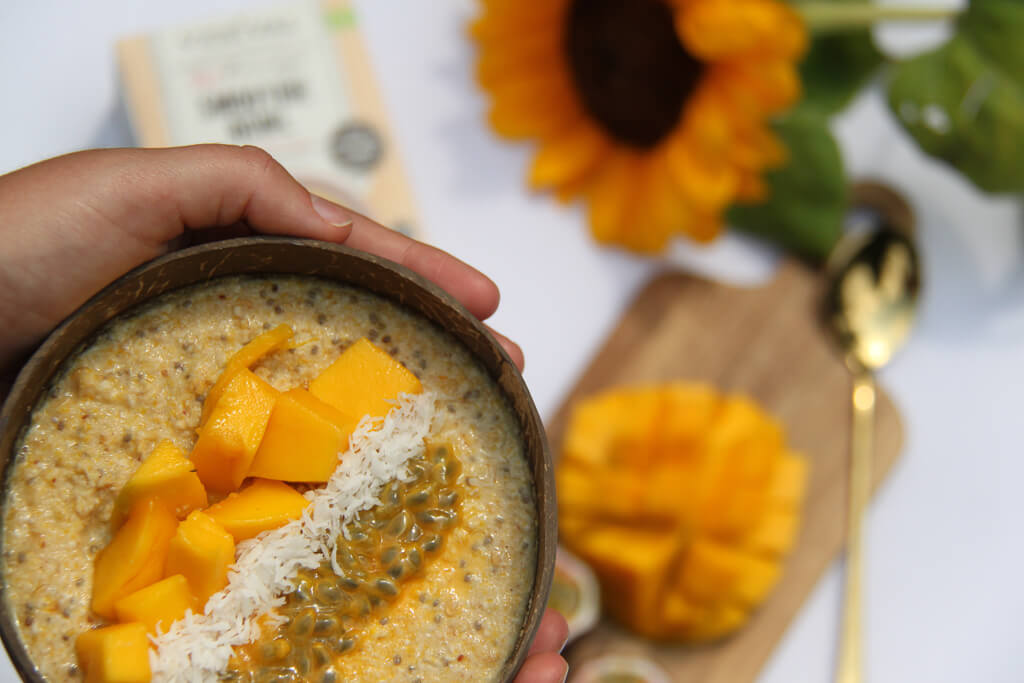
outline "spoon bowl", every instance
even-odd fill
[[[833,333],[851,371],[875,371],[883,367],[906,342],[915,321],[920,287],[920,267],[916,249],[909,235],[883,220],[872,229],[849,235],[836,248],[826,267],[826,275],[829,285],[824,301],[826,322]]]

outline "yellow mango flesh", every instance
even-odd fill
[[[339,358],[310,383],[309,390],[315,397],[342,412],[360,419],[364,416],[381,417],[386,416],[393,406],[389,401],[396,399],[400,393],[419,393],[423,388],[416,376],[386,352],[362,337],[343,352]]]
[[[358,423],[358,419],[345,414],[320,400],[306,390],[294,389],[279,396],[271,413],[264,436],[250,467],[248,476],[286,481],[323,483],[327,481],[336,469],[341,454],[347,450],[349,437]]]
[[[680,382],[614,390],[580,400],[573,408],[556,474],[562,542],[595,569],[610,613],[628,628],[647,637],[684,641],[700,641],[722,637],[740,627],[780,579],[783,555],[790,549],[796,536],[807,475],[807,461],[787,450],[782,427],[748,398],[724,396],[706,386]]]
[[[222,501],[208,508],[205,513],[232,535],[236,542],[251,538],[264,531],[277,528],[299,517],[308,503],[304,497],[287,484],[275,480],[255,479],[251,485],[239,492],[230,495]]]
[[[239,370],[249,368],[266,355],[284,346],[293,335],[292,327],[283,324],[258,336],[240,349],[226,362],[224,370],[206,396],[199,424],[202,425],[206,422],[230,381]]]
[[[136,501],[151,497],[159,498],[168,505],[179,519],[183,519],[191,510],[205,508],[208,502],[206,491],[195,470],[194,464],[186,456],[184,452],[166,439],[161,442],[143,462],[121,490],[115,502],[113,517],[115,527],[121,524]]]
[[[146,683],[152,678],[149,663],[147,629],[142,623],[125,623],[86,631],[77,638],[75,645],[79,666],[83,670],[85,683]]]
[[[92,601],[92,610],[102,617],[113,620],[115,616],[115,601],[161,579],[169,543],[178,525],[178,520],[172,511],[159,499],[149,498],[135,504],[123,526],[117,531],[109,545],[98,554],[95,561]]]
[[[246,476],[263,436],[278,393],[274,388],[247,369],[242,369],[235,373],[224,389],[205,424],[200,428],[198,438],[191,455],[199,478],[208,490],[225,493],[237,490]]]
[[[795,540],[798,528],[799,516],[795,511],[778,511],[768,510],[748,532],[743,541],[744,546],[753,553],[765,556],[779,556],[789,552]]]
[[[228,584],[227,572],[235,557],[235,538],[205,512],[195,511],[178,525],[177,531],[169,544],[165,567],[165,575],[179,574],[184,577],[195,600],[197,611],[201,612],[209,597],[224,588]]]
[[[613,615],[628,623],[642,623],[641,617],[655,612],[662,587],[650,577],[664,575],[677,551],[677,540],[670,535],[659,533],[638,533],[633,530],[613,527],[606,527],[586,533],[581,540],[579,547],[591,561],[600,566],[606,581],[603,597],[604,604]],[[627,553],[622,550],[626,547],[630,548]]]
[[[698,642],[716,640],[734,631],[745,623],[749,616],[747,611],[737,606],[727,604],[717,606],[707,610],[688,628],[683,631],[685,639],[692,642]]]
[[[148,633],[156,635],[159,628],[163,633],[168,630],[173,622],[183,617],[188,609],[196,609],[195,601],[185,577],[179,574],[175,574],[128,595],[115,602],[115,611],[119,622],[138,622],[145,626]]]
[[[731,595],[744,567],[741,554],[719,543],[702,538],[697,540],[691,545],[681,568],[678,582],[683,591],[696,602],[704,604],[713,601],[721,596]]]
[[[798,508],[803,498],[808,476],[807,461],[793,454],[787,454],[780,458],[768,488],[767,495],[769,505],[777,509],[794,510]]]

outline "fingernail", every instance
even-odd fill
[[[564,649],[568,642],[569,638],[569,636],[567,635],[559,649],[559,653],[560,653],[565,650]]]
[[[347,227],[352,225],[352,220],[350,216],[344,208],[317,195],[310,193],[313,208],[323,220],[337,227]]]

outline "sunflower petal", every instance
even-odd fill
[[[781,165],[787,158],[787,151],[775,134],[761,126],[747,131],[737,132],[729,157],[737,167],[745,170],[756,171]]]
[[[785,110],[797,101],[801,93],[800,79],[794,63],[782,60],[747,60],[722,66],[732,74],[728,80],[733,89],[742,89],[754,97],[765,113],[773,114]]]
[[[586,194],[595,180],[599,167],[595,167],[571,181],[565,182],[554,188],[554,193],[557,200],[563,204],[568,204],[577,198]]]
[[[697,57],[710,61],[726,59],[745,54],[758,54],[794,59],[803,54],[807,46],[806,31],[800,18],[792,9],[774,0],[706,0],[690,3],[677,13],[676,30],[687,49]]]
[[[543,143],[534,159],[529,176],[530,185],[536,189],[555,187],[570,183],[584,175],[608,155],[612,146],[606,135],[595,126],[587,124],[579,126],[563,135],[557,136]]]
[[[766,184],[758,174],[744,174],[741,177],[736,196],[736,200],[746,203],[760,203],[767,199],[769,195],[769,191]]]
[[[619,241],[619,237],[626,211],[635,194],[638,179],[639,161],[634,153],[620,149],[615,151],[606,162],[588,192],[589,207],[588,214],[592,234],[598,242],[607,244]]]
[[[562,39],[561,31],[550,25],[546,30],[515,40],[489,41],[481,45],[480,52],[475,68],[476,81],[486,89],[499,82],[527,77],[533,73],[542,72],[561,62]]]
[[[723,228],[722,218],[720,213],[714,213],[712,214],[699,214],[694,216],[689,225],[687,233],[694,240],[701,243],[708,243],[715,239],[721,232]]]
[[[695,207],[708,212],[717,212],[730,203],[736,193],[740,178],[737,169],[723,159],[710,159],[695,152],[694,147],[685,136],[680,136],[666,148],[668,168],[680,191]]]
[[[687,136],[689,143],[695,145],[700,152],[710,157],[717,157],[727,154],[732,143],[733,129],[728,112],[728,105],[703,86],[692,98],[685,111],[683,125],[683,134]]]
[[[502,0],[497,2],[491,1],[483,3],[483,14],[469,25],[468,32],[471,37],[482,42],[493,41],[518,40],[536,30],[542,30],[552,25],[559,27],[563,25],[569,4],[568,0],[546,0],[542,2],[518,0]]]
[[[489,117],[491,125],[498,134],[512,138],[550,137],[581,119],[583,112],[570,85],[562,74],[555,70],[528,78],[496,84],[492,88],[492,101]]]
[[[641,189],[632,204],[632,209],[624,219],[620,235],[623,244],[634,251],[649,253],[656,253],[662,251],[674,235],[689,232],[692,214],[684,196],[678,189],[669,174],[663,153],[648,160]]]
[[[496,101],[490,110],[488,117],[491,127],[501,136],[513,139],[522,139],[533,138],[546,139],[557,136],[561,132],[572,127],[576,123],[582,121],[583,114],[572,102],[550,109],[542,108],[508,100],[500,102]]]

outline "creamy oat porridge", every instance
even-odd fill
[[[370,293],[317,279],[315,278],[226,278],[173,293],[112,326],[72,362],[37,409],[12,466],[4,515],[3,572],[8,602],[30,656],[49,680],[81,680],[74,642],[82,632],[108,622],[90,610],[95,562],[114,534],[111,519],[117,494],[158,443],[168,439],[187,453],[194,447],[204,399],[231,355],[254,338],[282,323],[295,332],[287,348],[266,355],[251,370],[279,391],[306,386],[358,338],[365,338],[415,373],[424,388],[419,402],[430,406],[424,447],[404,460],[399,475],[382,476],[377,505],[345,520],[331,561],[302,569],[289,579],[287,600],[259,623],[257,640],[234,649],[229,664],[213,678],[236,680],[363,680],[431,681],[495,679],[513,649],[533,586],[537,550],[536,511],[532,482],[516,420],[494,384],[460,344],[424,320]],[[167,658],[182,650],[169,647],[152,656],[154,680],[172,678]]]

